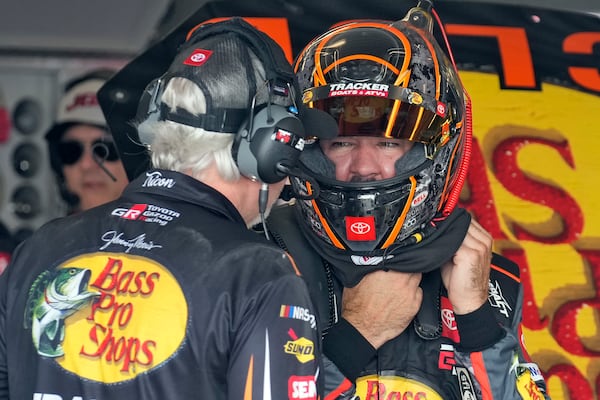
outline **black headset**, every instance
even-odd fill
[[[149,84],[140,99],[137,120],[142,121],[155,112],[158,121],[167,120],[216,132],[236,132],[232,147],[232,155],[241,174],[249,178],[269,184],[278,182],[284,179],[295,165],[304,145],[304,126],[297,115],[297,102],[300,91],[292,68],[278,44],[266,34],[256,29],[239,17],[235,17],[224,21],[203,25],[191,32],[188,39],[183,45],[186,49],[195,48],[203,40],[211,36],[233,33],[245,41],[263,64],[266,75],[265,85],[268,92],[268,102],[256,107],[256,93],[253,97],[251,107],[240,115],[240,110],[222,109],[216,112],[198,116],[179,109],[172,111],[165,105],[157,102],[165,82],[176,76],[185,77],[185,74],[174,74],[169,72]],[[293,105],[286,107],[273,103],[274,96],[288,97]]]
[[[241,173],[245,176],[266,183],[275,183],[285,178],[290,168],[295,167],[296,163],[304,144],[304,126],[295,114],[285,107],[271,103],[271,98],[268,103],[257,112],[254,105],[251,108],[249,117],[241,126],[234,139],[232,147],[232,155]],[[268,88],[270,94],[272,89]]]

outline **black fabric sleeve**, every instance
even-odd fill
[[[329,329],[323,340],[323,352],[350,381],[355,382],[360,373],[370,360],[374,358],[376,354],[376,349],[361,335],[359,331],[346,320],[342,318],[338,322]]]
[[[480,308],[470,313],[462,315],[455,315],[457,325],[460,337],[460,343],[457,347],[460,352],[474,352],[481,351],[492,346],[499,341],[505,336],[506,332],[497,321],[492,308],[487,300]]]

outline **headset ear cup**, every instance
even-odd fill
[[[287,176],[279,168],[280,164],[289,167],[295,166],[301,150],[294,146],[293,142],[295,137],[304,137],[304,129],[300,120],[293,114],[287,111],[284,107],[277,105],[269,105],[258,112],[253,118],[251,128],[244,125],[237,135],[232,146],[232,154],[241,174],[251,179],[256,179],[269,184],[283,180]]]

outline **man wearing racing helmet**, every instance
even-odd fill
[[[523,293],[517,265],[492,251],[493,237],[462,209],[455,207],[465,178],[471,143],[470,104],[456,69],[434,39],[431,3],[422,1],[400,21],[357,20],[337,25],[307,44],[294,64],[307,106],[328,112],[338,124],[337,137],[317,140],[306,146],[301,158],[301,170],[290,178],[296,199],[294,206],[275,209],[267,225],[273,239],[293,255],[313,294],[324,334],[325,378],[329,398],[390,399],[548,399],[544,378],[523,347],[520,329]]]

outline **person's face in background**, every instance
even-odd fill
[[[64,150],[63,161],[63,172],[67,189],[80,198],[79,210],[82,211],[100,205],[118,198],[127,184],[128,180],[125,170],[116,152],[111,135],[104,130],[97,127],[86,125],[74,125],[66,131],[60,139],[61,154]],[[102,169],[94,158],[94,153],[99,162],[115,177],[115,181]]]

